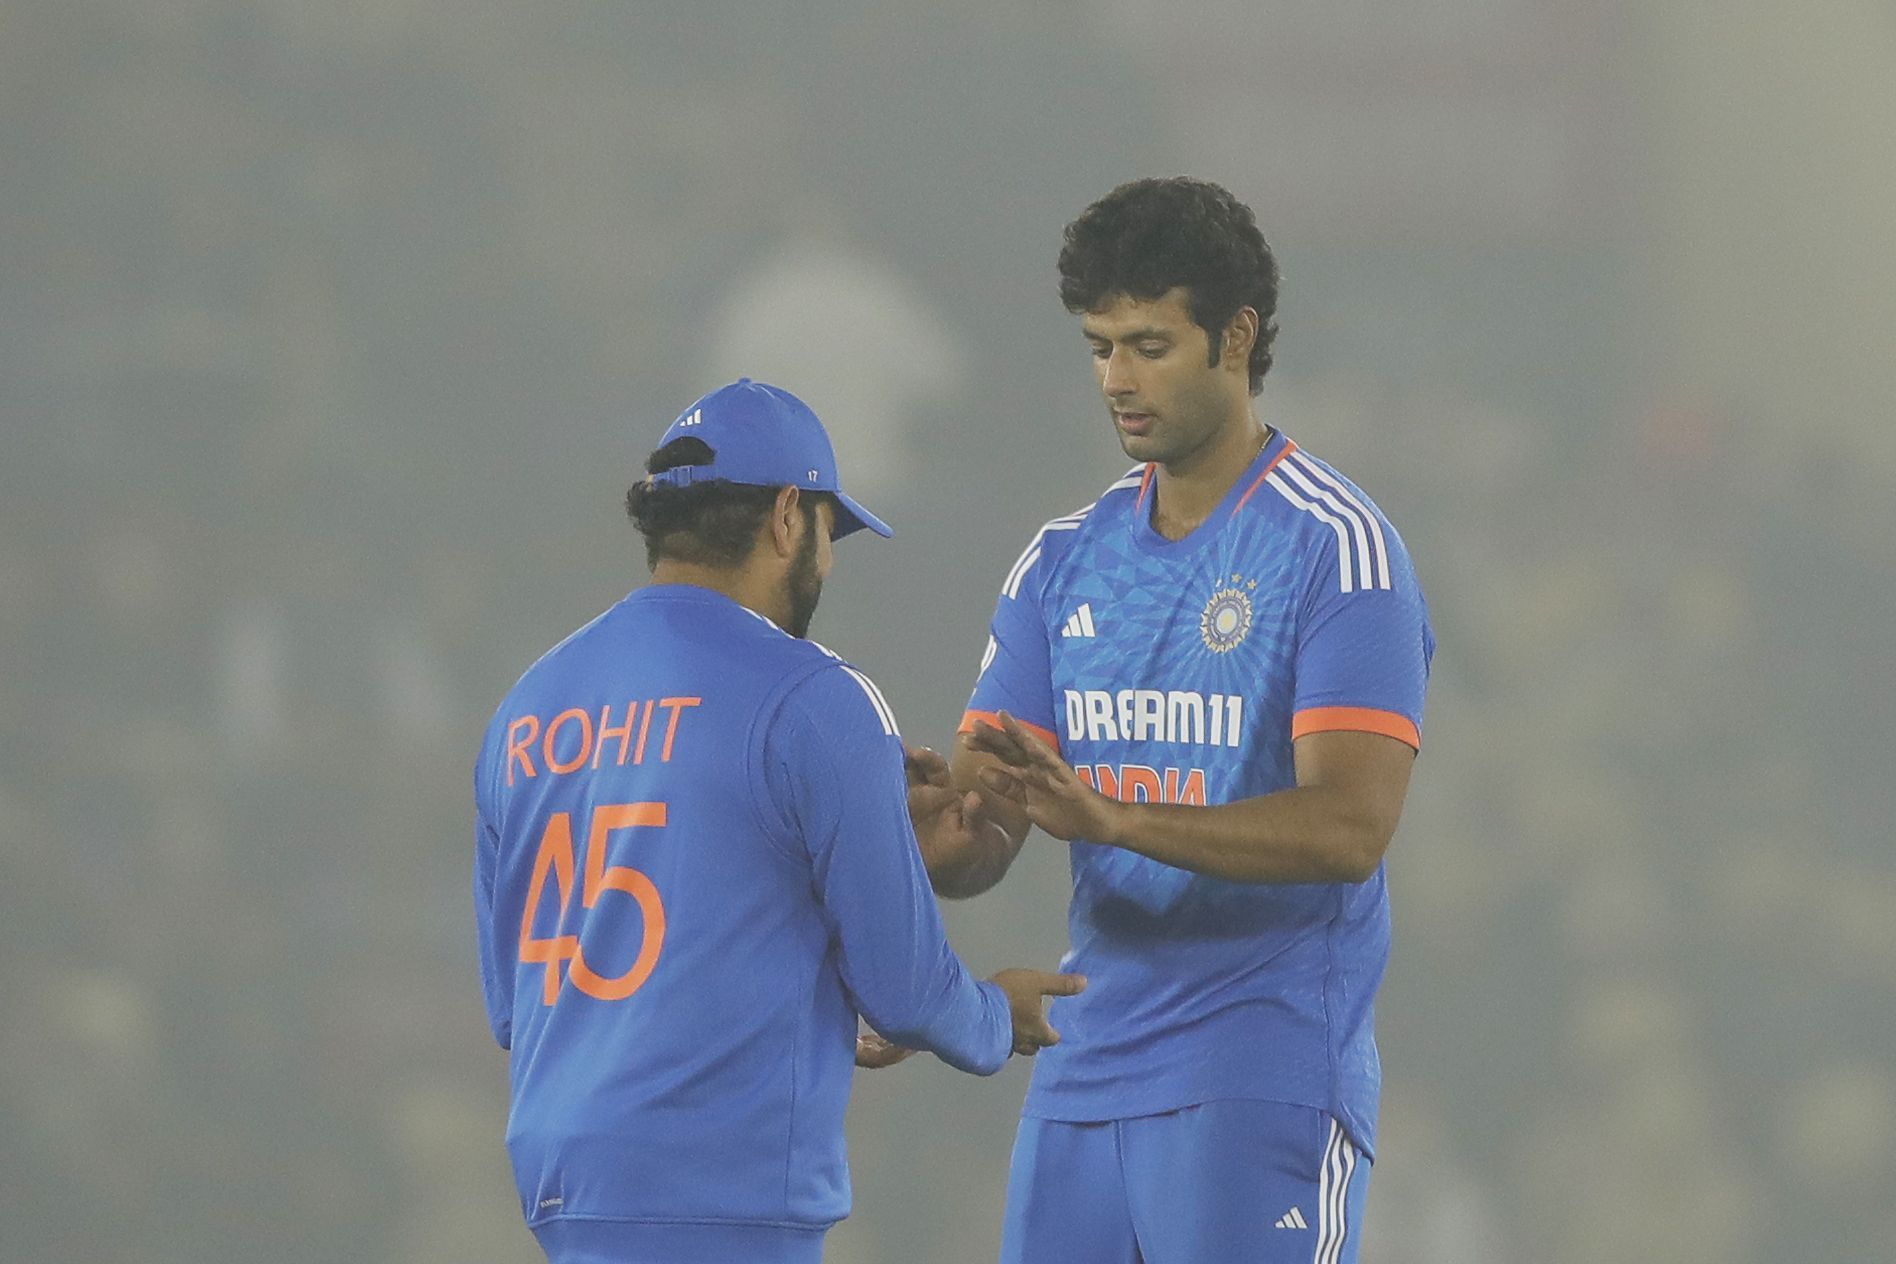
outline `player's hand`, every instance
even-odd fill
[[[1078,995],[1086,986],[1086,978],[1073,974],[1062,974],[1022,968],[1000,970],[990,981],[1000,986],[1008,998],[1013,1028],[1013,1053],[1032,1056],[1041,1049],[1058,1043],[1060,1037],[1047,1021],[1045,1010],[1045,997]]]
[[[913,1055],[916,1051],[890,1042],[874,1031],[866,1029],[858,1033],[855,1055],[855,1065],[866,1069],[881,1069],[895,1065]]]
[[[954,788],[947,759],[929,748],[905,748],[905,769],[908,779],[908,810],[923,858],[933,881],[944,875],[988,867],[998,860],[1003,869],[1015,850],[1003,824],[997,821],[987,800],[995,797],[976,790],[960,793]]]
[[[1100,844],[1114,844],[1122,805],[1086,785],[1054,749],[1005,711],[1001,711],[999,728],[982,719],[976,722],[970,738],[973,748],[996,757],[1006,766],[983,768],[981,779],[993,792],[1021,803],[1032,822],[1048,834],[1062,840],[1080,839]]]
[[[978,814],[981,800],[978,792],[961,793],[952,786],[947,763],[937,752],[923,748],[907,748],[905,763],[908,780],[908,810],[925,865],[931,872],[971,855],[980,844]]]
[[[946,758],[929,747],[912,747],[905,745],[905,771],[910,789],[921,786],[948,787],[952,785],[950,766]]]

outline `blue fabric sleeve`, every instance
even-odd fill
[[[1012,1025],[1005,996],[996,985],[976,981],[949,946],[908,813],[902,744],[886,702],[862,673],[838,664],[818,671],[792,687],[776,714],[763,744],[764,786],[775,815],[790,827],[808,854],[814,891],[836,948],[842,979],[858,1012],[881,1034],[897,1044],[929,1050],[957,1069],[988,1075],[1005,1063],[1012,1046]]]
[[[967,732],[975,715],[992,715],[1004,709],[1018,719],[1051,735],[1059,732],[1051,680],[1051,657],[1046,623],[1040,609],[1044,578],[1049,563],[1039,556],[1044,537],[1031,544],[1002,589],[990,627],[990,636],[962,729]]]
[[[476,814],[474,843],[473,892],[480,972],[487,1015],[494,1038],[502,1049],[511,1049],[511,1032],[514,961],[510,945],[500,941],[493,914],[500,836],[491,820],[485,789],[489,781],[486,753],[476,766],[475,783]]]
[[[1318,552],[1298,636],[1293,733],[1345,729],[1382,732],[1418,747],[1428,675],[1434,644],[1427,608],[1408,554],[1393,529],[1384,521],[1390,587],[1353,587],[1348,593],[1341,590],[1334,539]]]

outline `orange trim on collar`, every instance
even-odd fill
[[[1297,447],[1294,442],[1286,437],[1284,448],[1268,462],[1264,469],[1242,495],[1232,510],[1234,514],[1239,510],[1282,460]]]

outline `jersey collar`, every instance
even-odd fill
[[[1136,545],[1143,551],[1154,554],[1183,554],[1197,549],[1220,536],[1223,529],[1284,457],[1297,447],[1280,429],[1272,427],[1269,439],[1206,519],[1184,537],[1175,541],[1164,538],[1151,526],[1151,515],[1156,495],[1156,464],[1148,463],[1129,516],[1129,531]]]

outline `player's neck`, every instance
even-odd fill
[[[783,577],[755,564],[729,568],[706,566],[673,559],[662,559],[652,568],[653,585],[689,585],[715,591],[782,627],[790,615]]]
[[[1241,422],[1235,419],[1201,448],[1177,461],[1159,465],[1154,490],[1153,528],[1165,539],[1180,540],[1206,520],[1265,446],[1271,431],[1252,416],[1247,407]]]

